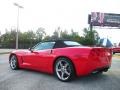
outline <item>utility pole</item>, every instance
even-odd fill
[[[89,25],[91,36],[90,37],[92,41],[93,44],[94,42],[93,41],[94,37],[93,28],[93,22],[91,20],[91,15],[89,15],[89,21],[88,19]]]
[[[16,37],[16,49],[18,49],[18,39],[19,27],[19,9],[24,7],[19,5],[20,4],[14,3],[15,7],[16,5],[18,9],[17,16],[17,24]]]

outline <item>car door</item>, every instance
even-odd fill
[[[34,46],[30,51],[31,52],[29,52],[25,55],[23,61],[24,59],[24,65],[25,65],[31,68],[35,69],[44,70],[46,66],[47,65],[48,65],[47,61],[50,61],[48,60],[52,58],[51,52],[55,43],[56,42],[42,42],[44,43],[40,43]]]
[[[46,71],[51,68],[48,68],[52,65],[52,61],[54,57],[54,55],[52,53],[52,49],[44,49],[46,50],[41,50],[37,51],[37,53],[35,55],[35,59],[32,61],[36,61],[36,63],[34,63],[37,69],[38,69],[42,71]]]

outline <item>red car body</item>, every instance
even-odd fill
[[[120,53],[120,47],[113,47],[113,54],[118,53]]]
[[[34,51],[28,50],[18,50],[11,52],[10,56],[11,58],[11,55],[16,55],[18,60],[19,66],[21,68],[25,68],[29,69],[36,70],[52,74],[54,73],[54,65],[56,60],[60,57],[64,57],[69,58],[70,61],[72,62],[75,69],[75,72],[77,76],[81,76],[89,74],[95,71],[96,70],[109,68],[111,66],[111,62],[112,54],[111,49],[100,47],[87,47],[83,46],[77,47],[79,46],[75,46],[73,47],[69,47],[57,48],[41,50]]]

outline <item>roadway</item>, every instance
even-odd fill
[[[57,79],[52,75],[47,74],[30,70],[26,70],[22,69],[18,70],[15,71],[10,69],[8,61],[8,54],[1,54],[0,57],[0,90],[120,90],[120,59],[118,58],[113,57],[113,60],[111,69],[107,72],[106,72],[101,75],[90,75],[83,77],[76,78],[76,79],[70,82],[62,82]]]

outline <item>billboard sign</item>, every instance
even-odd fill
[[[116,27],[120,27],[120,14],[104,13],[96,12],[92,12],[91,14],[90,23],[94,26],[105,26]]]

